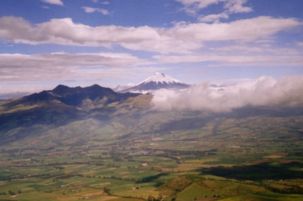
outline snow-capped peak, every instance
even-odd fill
[[[152,82],[159,83],[179,83],[181,82],[171,77],[164,74],[164,73],[157,72],[155,73],[151,76],[146,79],[142,82],[140,84]]]
[[[124,90],[121,91],[126,92],[145,93],[147,93],[152,92],[156,90],[163,89],[181,89],[186,88],[190,85],[181,82],[176,79],[173,78],[162,73],[156,72],[151,76],[146,79],[142,82],[134,86]]]

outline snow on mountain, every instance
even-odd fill
[[[144,80],[143,82],[139,83],[139,85],[145,83],[153,82],[158,83],[182,83],[179,81],[178,80],[166,75],[163,73],[155,72],[157,73],[153,73],[155,74],[151,76]]]
[[[131,92],[146,93],[161,89],[181,89],[189,87],[189,85],[181,82],[178,80],[166,75],[163,73],[156,72],[154,74],[138,84],[134,86],[124,90],[122,91],[127,92]]]

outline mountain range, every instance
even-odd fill
[[[15,128],[25,128],[35,124],[50,125],[59,125],[80,119],[84,119],[94,115],[98,116],[98,118],[107,117],[112,110],[111,105],[116,104],[121,104],[132,98],[135,98],[141,94],[129,93],[118,93],[109,88],[102,87],[98,85],[94,85],[87,87],[70,87],[63,85],[59,85],[51,90],[47,90],[19,98],[19,99],[3,101],[0,102],[0,134]]]
[[[181,94],[187,85],[162,74],[156,74],[126,91],[139,91],[144,93],[119,92],[97,85],[85,87],[69,87],[61,84],[51,90],[47,90],[25,96],[17,99],[0,101],[0,200],[52,200],[89,200],[138,201],[143,200],[166,201],[179,200],[186,201],[199,200],[212,201],[235,197],[239,200],[248,195],[255,201],[271,200],[275,201],[286,200],[300,200],[303,193],[302,183],[303,117],[303,108],[262,107],[245,106],[228,112],[215,112],[184,110],[159,110],[154,108],[154,99],[157,95],[154,91],[160,89],[177,89]],[[229,90],[227,85],[210,85],[213,91]],[[185,93],[188,99],[194,98],[190,94]],[[280,196],[284,199],[271,199]]]
[[[140,118],[149,118],[149,115],[160,115],[158,120],[164,123],[168,121],[172,118],[182,118],[189,113],[198,114],[206,117],[223,116],[244,117],[248,116],[263,115],[280,116],[299,115],[303,112],[301,108],[254,107],[249,106],[237,109],[227,114],[214,114],[204,111],[197,112],[187,111],[159,111],[154,109],[152,100],[154,91],[161,89],[184,89],[190,86],[162,73],[155,73],[155,74],[141,82],[137,85],[117,92],[112,89],[96,85],[85,87],[70,87],[63,85],[59,85],[53,89],[31,94],[17,99],[0,101],[0,136],[2,136],[0,141],[5,142],[27,135],[33,131],[32,126],[42,125],[45,126],[58,126],[68,124],[75,121],[89,119],[95,119],[102,122],[111,121],[117,118],[123,121],[134,121],[130,125]],[[169,126],[169,128],[181,126],[187,129],[188,123],[181,121],[177,125]],[[215,90],[225,90],[224,86],[217,87],[211,86]],[[190,120],[190,127],[196,124],[194,118]]]
[[[99,102],[106,104],[117,101],[122,101],[130,97],[136,96],[138,94],[124,93],[118,93],[109,88],[102,87],[96,84],[88,87],[70,87],[63,85],[59,85],[52,90],[43,91],[41,92],[32,94],[16,100],[7,104],[10,106],[14,106],[22,104],[28,104],[33,105],[31,104],[47,103],[51,104],[52,103],[62,104],[70,106],[80,106],[84,104],[88,101]]]
[[[46,125],[53,124],[62,124],[79,119],[83,119],[97,116],[97,118],[107,118],[116,111],[119,110],[119,112],[124,111],[120,108],[128,108],[124,110],[130,112],[130,111],[139,107],[150,108],[151,95],[140,94],[164,88],[178,89],[190,86],[161,73],[156,73],[137,85],[127,89],[117,92],[109,88],[94,85],[86,87],[70,87],[63,85],[59,85],[51,90],[46,90],[28,95],[23,97],[10,100],[2,100],[0,103],[0,132],[8,131],[17,127],[27,127],[36,124],[42,124]]]

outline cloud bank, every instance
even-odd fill
[[[36,54],[0,54],[0,94],[3,93],[36,91],[48,87],[47,83],[53,82],[57,84],[67,80],[75,80],[79,82],[87,80],[102,80],[106,78],[110,78],[115,79],[127,71],[135,69],[139,64],[144,65],[146,61],[130,54],[124,53],[103,52],[99,53],[76,53],[54,52],[56,53]],[[46,82],[44,86],[42,86],[42,82]]]
[[[243,81],[235,84],[222,86],[216,86],[206,83],[199,85],[193,86],[185,90],[180,91],[168,90],[160,90],[155,92],[152,102],[156,110],[186,110],[197,111],[220,112],[228,112],[234,109],[241,108],[247,106],[278,106],[282,107],[303,106],[303,77],[288,77],[279,79],[275,79],[271,77],[260,77],[255,80]]]
[[[227,23],[217,23],[213,24],[201,23],[180,23],[168,28],[163,28],[147,26],[129,27],[113,25],[95,26],[91,26],[79,23],[75,23],[71,18],[54,19],[41,23],[33,24],[20,17],[0,17],[0,39],[16,43],[31,44],[52,44],[101,47],[110,47],[117,45],[132,50],[140,50],[149,52],[170,53],[183,53],[190,52],[201,49],[206,42],[226,42],[231,41],[244,43],[269,38],[279,33],[302,25],[299,20],[291,18],[276,18],[264,16],[254,18],[238,20]]]

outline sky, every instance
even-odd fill
[[[0,5],[0,94],[23,92],[32,92],[45,89],[50,89],[59,84],[65,84],[71,86],[86,86],[94,84],[112,87],[119,85],[127,85],[139,82],[155,72],[165,73],[187,83],[200,83],[206,80],[215,81],[254,78],[262,76],[270,76],[274,78],[303,75],[303,0],[297,0],[156,0],[1,0]]]

